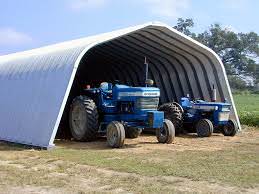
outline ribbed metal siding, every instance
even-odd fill
[[[48,147],[52,145],[49,142],[57,117],[59,113],[60,107],[64,97],[75,61],[83,49],[84,48],[65,50],[62,52],[51,53],[50,55],[40,56],[34,56],[27,59],[19,59],[14,62],[12,61],[5,63],[5,65],[1,65],[0,86],[1,89],[0,104],[1,109],[0,114],[0,138],[7,141],[23,143],[43,147]]]
[[[183,95],[190,94],[192,97],[205,99],[210,101],[212,97],[212,85],[215,85],[218,91],[218,100],[224,100],[229,92],[223,93],[224,90],[228,91],[220,81],[225,82],[222,76],[218,75],[219,70],[223,74],[222,68],[216,69],[217,64],[215,65],[207,55],[185,43],[171,36],[172,32],[168,30],[168,33],[159,31],[156,32],[148,28],[135,33],[100,45],[91,50],[91,57],[98,57],[107,62],[102,64],[108,64],[112,66],[112,73],[108,79],[114,79],[118,78],[124,82],[131,82],[136,85],[140,84],[143,79],[143,60],[144,56],[148,57],[150,64],[150,75],[157,85],[162,91],[162,102],[166,102],[174,100],[179,100]],[[101,69],[105,67],[100,64]],[[128,75],[130,71],[132,74]]]
[[[195,98],[199,98],[211,100],[212,96],[211,91],[214,83],[218,91],[218,99],[223,100],[226,98],[232,101],[232,98],[224,69],[219,59],[212,51],[169,27],[163,24],[146,24],[101,35],[77,40],[30,51],[0,57],[0,134],[0,139],[15,142],[45,147],[52,146],[57,129],[66,104],[78,65],[80,64],[82,72],[98,67],[103,70],[98,73],[94,76],[89,73],[88,79],[112,80],[117,79],[137,85],[141,84],[143,80],[143,56],[148,57],[150,64],[150,76],[161,90],[161,101],[166,102],[175,100],[179,100],[181,96],[188,94]],[[81,79],[85,79],[83,73],[78,72],[76,82]],[[233,108],[232,118],[238,119]],[[71,92],[70,98],[74,97]],[[90,64],[90,61],[95,64]]]

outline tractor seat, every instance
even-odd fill
[[[112,98],[112,84],[111,84],[107,82],[103,82],[100,84],[100,88],[103,93],[105,98],[110,99]]]

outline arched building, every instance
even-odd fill
[[[84,84],[89,83],[94,84],[103,81],[119,80],[132,85],[138,85],[144,82],[144,57],[149,58],[150,70],[150,77],[161,90],[161,102],[177,101],[183,96],[188,94],[192,97],[212,101],[212,90],[213,84],[217,90],[217,99],[223,101],[227,99],[233,106],[231,117],[239,122],[224,67],[218,56],[211,50],[203,45],[168,26],[162,23],[154,22],[99,35],[66,42],[32,50],[8,55],[0,57],[0,139],[8,141],[48,148],[52,146],[58,130],[66,120],[67,110],[72,98],[79,93]]]

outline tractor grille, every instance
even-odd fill
[[[148,110],[157,110],[159,102],[159,98],[140,98],[137,100],[136,107],[137,109]]]

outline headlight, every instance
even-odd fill
[[[224,107],[223,106],[222,111],[230,111],[230,108],[226,107]]]
[[[228,112],[220,112],[219,115],[218,120],[221,121],[228,121],[229,119],[230,113]]]

